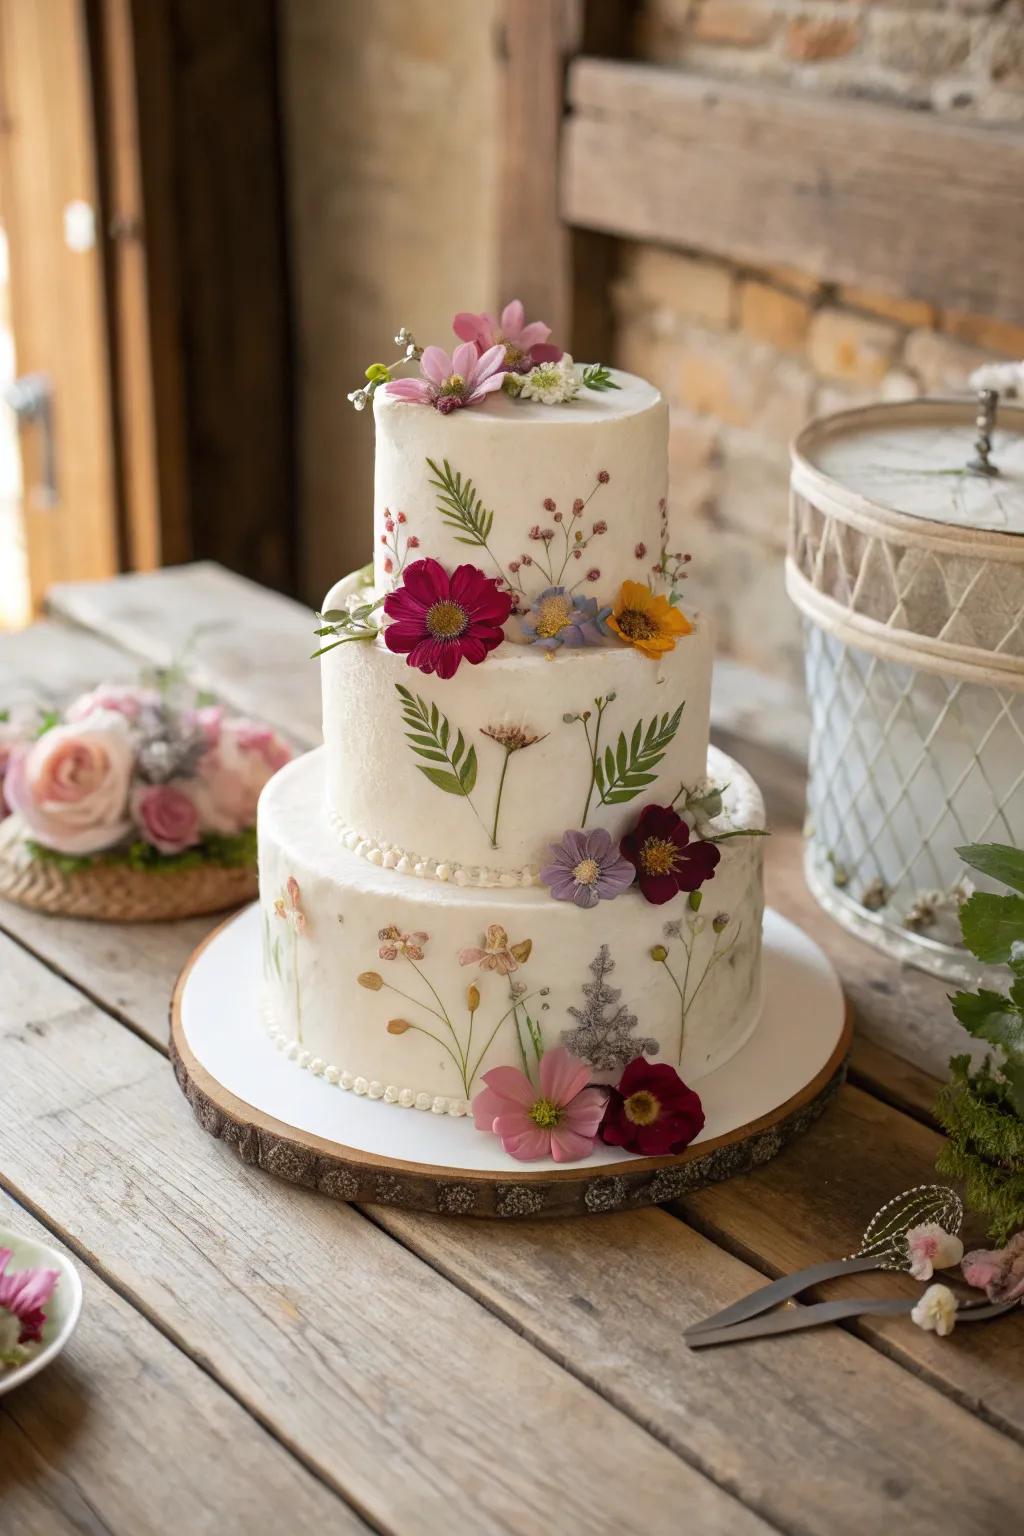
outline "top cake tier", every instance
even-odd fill
[[[374,565],[377,587],[386,588],[404,561],[426,554],[450,568],[467,561],[506,581],[523,604],[553,585],[575,586],[600,602],[610,602],[624,579],[645,581],[663,545],[664,499],[667,493],[667,407],[658,390],[636,376],[615,371],[616,388],[599,393],[584,389],[575,400],[555,407],[494,392],[476,407],[444,413],[393,397],[381,388],[374,396],[376,435],[374,518]]]

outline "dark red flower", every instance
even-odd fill
[[[713,876],[721,856],[718,847],[710,841],[691,840],[689,826],[672,808],[651,805],[644,808],[634,829],[620,841],[620,853],[637,868],[637,882],[644,897],[655,905],[667,902],[680,891],[692,892]]]
[[[654,1064],[639,1056],[627,1065],[617,1087],[612,1087],[597,1135],[606,1143],[648,1156],[664,1155],[681,1151],[692,1142],[704,1126],[705,1118],[699,1096],[683,1082],[676,1071],[666,1063]]]
[[[449,575],[440,563],[428,557],[406,566],[401,586],[384,599],[384,612],[391,621],[384,629],[384,642],[390,651],[407,656],[407,664],[446,679],[454,675],[463,659],[477,665],[504,639],[502,627],[512,609],[512,597],[499,589],[497,581],[470,564],[460,565]]]

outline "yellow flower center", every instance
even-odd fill
[[[539,1128],[550,1129],[557,1125],[561,1116],[561,1109],[557,1104],[545,1098],[539,1098],[531,1107],[529,1111],[529,1117]]]
[[[446,378],[440,387],[441,393],[458,395],[463,393],[465,389],[465,377],[457,373],[453,373]]]
[[[451,600],[439,600],[428,609],[425,620],[426,628],[436,638],[444,639],[457,637],[466,629],[468,622],[468,615],[461,605]]]
[[[510,366],[514,366],[526,360],[527,354],[514,344],[502,338],[497,338],[503,343],[505,350],[505,361]]]
[[[581,860],[575,867],[573,871],[574,880],[582,885],[593,885],[600,875],[600,866],[596,860],[588,857]]]
[[[671,873],[675,867],[677,850],[674,844],[669,840],[652,837],[645,840],[640,849],[640,862],[645,873],[652,875],[663,875]]]
[[[654,638],[660,633],[658,624],[650,615],[642,610],[625,608],[616,617],[616,621],[622,633],[632,640],[648,640]]]
[[[632,1123],[643,1126],[651,1125],[657,1120],[661,1109],[660,1102],[654,1094],[646,1090],[639,1090],[625,1099],[623,1107],[626,1116]]]
[[[555,636],[571,622],[573,607],[571,599],[564,595],[548,597],[542,600],[537,611],[536,634],[542,638],[551,638]]]

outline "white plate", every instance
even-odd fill
[[[10,1229],[0,1228],[0,1248],[10,1248],[12,1252],[5,1274],[40,1266],[59,1270],[60,1276],[53,1294],[45,1307],[46,1319],[43,1329],[43,1345],[35,1348],[24,1364],[0,1372],[0,1396],[21,1385],[49,1365],[64,1348],[78,1323],[83,1299],[82,1284],[76,1268],[63,1253],[36,1240],[19,1234]]]
[[[513,1178],[538,1171],[544,1165],[518,1162],[503,1151],[497,1138],[477,1133],[470,1118],[455,1119],[359,1097],[298,1067],[275,1049],[262,1024],[260,1002],[260,923],[255,905],[228,922],[197,955],[181,994],[181,1025],[187,1045],[201,1067],[236,1098],[287,1126],[335,1142],[342,1148],[436,1168],[491,1172]],[[772,1114],[811,1084],[832,1060],[844,1031],[845,1005],[838,979],[823,950],[798,927],[768,908],[764,926],[764,1003],[760,1021],[749,1039],[729,1061],[698,1083],[707,1123],[694,1145],[710,1142]],[[561,1172],[629,1161],[632,1155],[599,1143],[585,1163],[559,1164]]]

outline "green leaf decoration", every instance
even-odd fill
[[[1024,937],[1024,895],[1002,896],[979,892],[969,898],[961,908],[960,916],[963,939],[969,950],[981,961],[988,964],[1008,964],[1013,956],[1015,969]]]
[[[619,390],[621,386],[614,380],[609,369],[604,364],[592,364],[585,367],[583,371],[582,380],[584,387],[599,392],[614,390]]]
[[[1015,891],[1024,894],[1024,851],[1002,843],[959,846],[956,851],[960,858],[971,867]]]
[[[973,1037],[982,1039],[1007,1051],[1017,1052],[1024,1051],[1024,1018],[1012,995],[1009,999],[1002,994],[986,989],[980,989],[977,993],[958,992],[951,999],[953,1012],[961,1024]],[[1024,994],[1024,987],[1018,995]]]
[[[621,732],[615,749],[608,745],[603,756],[595,760],[595,781],[602,804],[609,805],[629,802],[656,780],[655,770],[662,760],[679,727],[684,707],[682,702],[674,712],[653,718],[644,730],[642,721],[637,722],[629,739]]]
[[[477,775],[477,760],[475,747],[467,745],[461,730],[457,731],[455,742],[451,747],[451,725],[435,704],[431,704],[399,683],[394,686],[401,700],[406,737],[414,754],[426,761],[416,765],[429,781],[444,792],[468,798],[475,786]],[[426,763],[443,765],[426,767]]]
[[[485,508],[471,481],[463,478],[459,472],[452,469],[447,459],[442,461],[443,468],[428,457],[426,462],[435,476],[429,482],[438,492],[438,509],[444,521],[457,532],[457,542],[480,547],[486,547],[493,523],[493,513]]]

